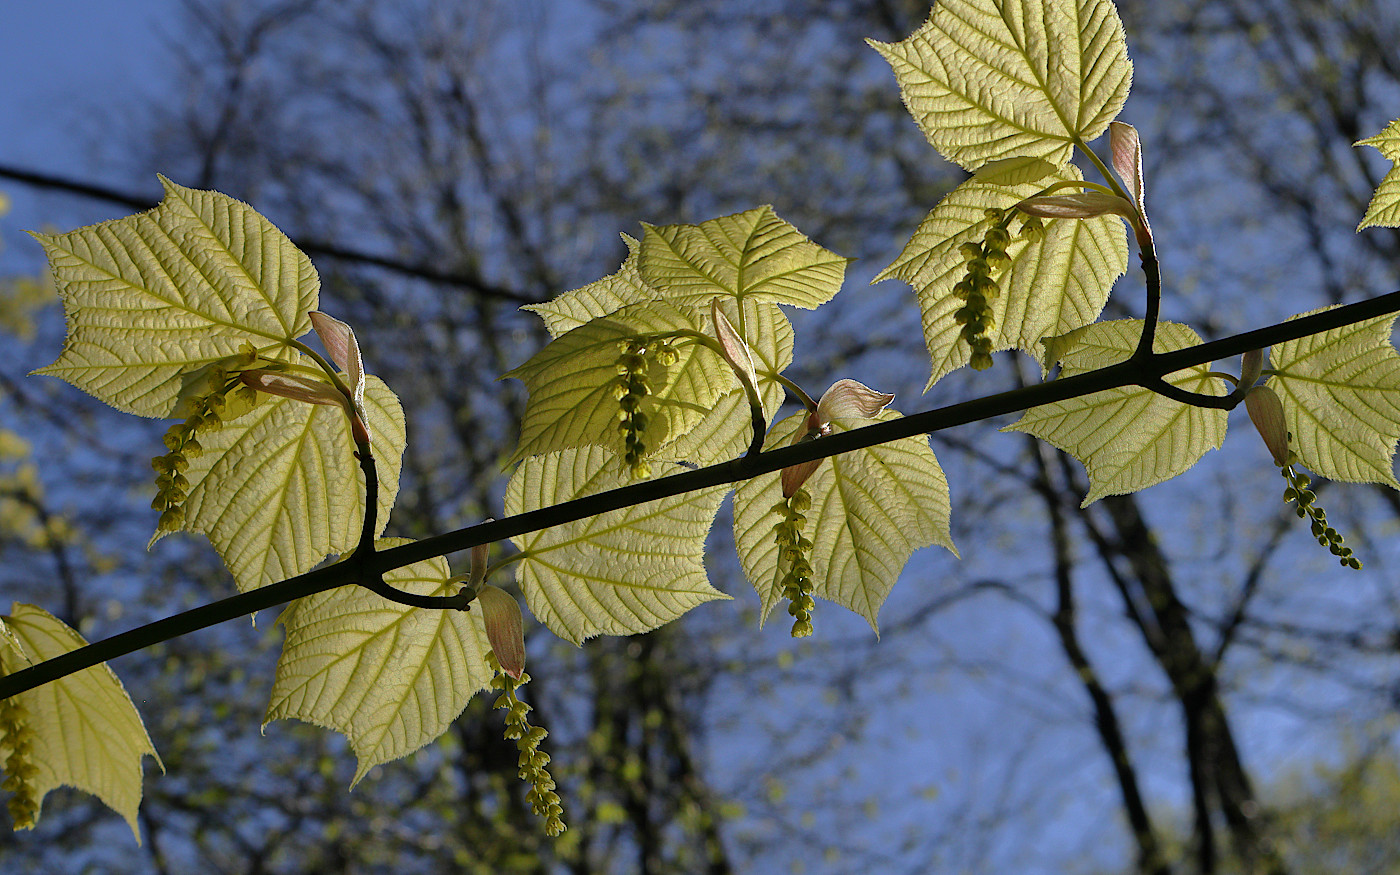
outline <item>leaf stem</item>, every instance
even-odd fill
[[[1134,385],[1156,390],[1152,383],[1173,372],[1400,311],[1400,290],[1185,349],[1133,357],[1108,367],[884,421],[703,468],[646,481],[390,548],[362,557],[363,570],[338,563],[141,626],[0,678],[0,700],[78,671],[173,638],[322,591],[356,582],[362,570],[379,574],[417,562],[650,501],[740,481],[798,464],[921,434],[927,434],[1097,392]],[[1228,407],[1228,397],[1207,396],[1189,402]]]
[[[809,395],[796,383],[782,374],[774,373],[771,377],[786,389],[796,395],[810,413],[815,413],[818,406],[817,402]]]

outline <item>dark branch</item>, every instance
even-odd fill
[[[639,483],[398,546],[363,558],[358,569],[339,563],[140,627],[0,678],[0,700],[80,670],[178,636],[376,574],[432,558],[651,501],[744,480],[793,465],[918,435],[939,431],[1093,393],[1143,383],[1175,371],[1400,311],[1400,290],[1385,295],[1196,346],[1124,362],[1093,371],[938,408],[699,469]]]
[[[538,303],[540,299],[527,293],[485,282],[481,277],[445,271],[426,265],[415,264],[342,246],[323,240],[294,238],[293,243],[308,255],[379,268],[410,277],[464,288],[480,296],[522,304]],[[148,210],[157,206],[159,201],[116,189],[6,165],[0,165],[0,177],[33,187],[58,191],[138,210]]]

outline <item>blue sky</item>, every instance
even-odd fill
[[[90,167],[93,154],[92,125],[80,125],[84,118],[123,101],[133,91],[152,96],[172,87],[162,76],[180,0],[126,0],[117,4],[83,0],[22,0],[0,6],[0,162],[39,171],[90,179],[102,177]],[[63,220],[48,210],[39,210],[37,197],[20,185],[0,181],[0,189],[12,200],[12,213],[0,220],[0,238],[6,248],[1,258],[37,259],[38,248],[19,239],[18,230]],[[81,128],[86,132],[80,137],[69,136],[68,132]]]

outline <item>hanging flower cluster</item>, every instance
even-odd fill
[[[651,475],[650,465],[644,459],[648,449],[644,439],[648,418],[642,409],[643,403],[654,390],[648,374],[654,361],[666,367],[678,362],[678,354],[667,343],[634,339],[619,342],[619,355],[616,362],[617,377],[613,384],[613,394],[619,405],[617,428],[624,441],[624,462],[636,479],[648,479]]]
[[[236,418],[257,403],[257,391],[241,382],[242,374],[257,363],[258,355],[251,344],[246,344],[240,353],[210,365],[194,384],[206,388],[203,392],[190,394],[180,406],[187,418],[170,426],[163,438],[168,453],[153,458],[151,463],[156,475],[157,493],[151,504],[152,509],[162,512],[156,529],[158,533],[178,530],[184,523],[184,507],[189,483],[184,474],[191,458],[199,455],[203,449],[197,435],[219,429],[225,420]]]
[[[34,780],[39,771],[33,760],[34,729],[29,725],[28,710],[16,696],[0,701],[0,742],[11,751],[4,764],[6,777],[0,787],[10,794],[7,804],[15,829],[31,829],[36,825],[39,807]]]
[[[488,662],[496,673],[492,681],[493,688],[502,691],[493,706],[506,711],[505,738],[515,741],[519,751],[518,774],[521,780],[529,782],[532,786],[525,797],[535,815],[545,818],[545,833],[553,838],[567,829],[562,819],[562,807],[555,783],[547,768],[551,757],[538,747],[548,733],[543,727],[532,726],[526,717],[532,707],[517,698],[515,690],[529,681],[529,674],[522,672],[518,680],[505,673],[494,652],[487,654]]]
[[[1337,557],[1342,566],[1360,570],[1363,564],[1355,557],[1351,548],[1346,546],[1344,537],[1327,522],[1325,510],[1316,504],[1316,493],[1310,488],[1311,482],[1309,476],[1295,469],[1296,455],[1289,446],[1291,436],[1286,428],[1283,407],[1277,394],[1267,385],[1252,387],[1244,400],[1252,422],[1263,439],[1287,484],[1283,496],[1285,503],[1292,504],[1298,517],[1311,519],[1311,533],[1321,546],[1327,547],[1330,553]],[[1246,371],[1257,371],[1257,364],[1246,361]]]

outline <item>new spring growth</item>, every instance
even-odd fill
[[[1325,510],[1316,504],[1316,494],[1310,487],[1310,477],[1294,468],[1296,457],[1289,445],[1291,436],[1287,430],[1283,406],[1277,394],[1267,385],[1251,387],[1245,399],[1247,411],[1287,484],[1283,496],[1285,503],[1294,504],[1297,517],[1311,519],[1311,533],[1321,546],[1326,546],[1342,566],[1359,570],[1363,565],[1346,545],[1344,537],[1328,524]],[[1245,370],[1250,370],[1252,366],[1246,359]]]
[[[814,544],[803,532],[811,504],[810,494],[802,487],[821,464],[821,459],[786,467],[781,473],[782,500],[771,509],[782,518],[773,528],[783,575],[780,584],[784,598],[789,600],[788,612],[794,619],[792,637],[805,637],[812,634],[811,613],[814,608],[811,554]],[[890,394],[877,392],[855,380],[843,379],[835,382],[822,396],[815,409],[804,418],[794,435],[793,444],[829,433],[834,419],[869,419],[877,416],[895,397]]]
[[[5,777],[0,787],[10,794],[7,807],[16,830],[32,829],[36,824],[39,811],[39,801],[35,784],[38,768],[34,761],[33,747],[35,735],[29,721],[28,710],[19,697],[10,697],[0,702],[0,746],[9,750],[4,766]]]
[[[842,379],[832,384],[821,397],[815,409],[811,411],[799,426],[792,439],[793,444],[829,434],[833,419],[870,419],[875,417],[894,400],[894,395],[878,392],[854,380]],[[789,498],[801,487],[821,464],[822,460],[818,459],[787,467],[781,473],[783,496]]]
[[[545,818],[545,833],[552,837],[559,836],[566,828],[562,818],[562,807],[555,783],[547,768],[551,756],[538,748],[548,733],[544,728],[531,726],[526,716],[532,707],[518,699],[515,690],[529,681],[529,675],[523,672],[517,681],[505,673],[495,653],[491,652],[487,654],[488,662],[495,673],[491,687],[503,691],[494,704],[496,708],[506,710],[505,738],[516,742],[518,752],[518,777],[532,785],[525,798],[535,815]]]
[[[243,383],[255,390],[312,404],[337,405],[344,409],[351,425],[353,439],[360,445],[369,443],[368,431],[362,416],[362,407],[365,377],[358,344],[353,331],[348,325],[320,312],[312,312],[310,316],[314,327],[334,364],[349,377],[348,394],[329,380],[288,373],[276,368],[264,368],[244,371],[241,376]]]
[[[185,519],[184,505],[190,484],[184,473],[189,468],[189,459],[198,456],[203,450],[197,435],[217,430],[226,419],[234,419],[251,409],[257,402],[256,391],[240,384],[241,374],[258,362],[258,355],[251,343],[245,343],[241,352],[202,367],[188,376],[176,411],[186,419],[169,427],[163,439],[167,452],[152,459],[157,493],[150,506],[161,513],[153,541],[162,535],[180,529]]]
[[[613,393],[619,405],[617,428],[623,439],[624,450],[623,459],[625,465],[636,479],[648,479],[651,475],[650,466],[645,460],[648,449],[644,439],[649,416],[643,410],[644,402],[654,392],[649,374],[653,361],[665,367],[677,362],[677,354],[669,345],[661,341],[632,339],[619,342],[619,355],[616,361],[617,376],[613,384]]]
[[[811,614],[815,607],[810,557],[814,544],[802,534],[807,518],[805,513],[811,506],[810,494],[804,489],[799,488],[772,507],[772,511],[783,517],[773,528],[779,552],[779,562],[783,572],[780,584],[783,597],[789,601],[788,613],[795,620],[790,635],[796,639],[809,636],[813,633]]]
[[[1006,250],[1012,240],[1008,227],[1015,210],[987,209],[986,216],[993,221],[980,242],[966,241],[958,248],[966,263],[966,273],[953,287],[953,294],[966,303],[953,314],[956,321],[961,327],[960,336],[972,350],[970,364],[976,371],[992,367],[992,341],[990,333],[997,326],[991,303],[1001,292],[999,282],[993,277],[1011,262]]]

